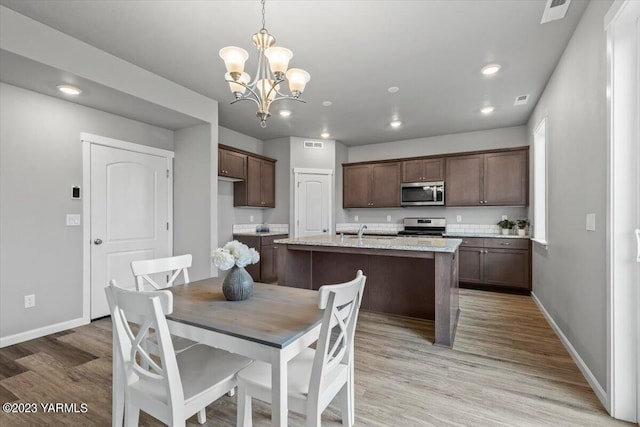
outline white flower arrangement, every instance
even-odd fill
[[[234,240],[225,244],[224,247],[216,249],[212,255],[212,260],[216,266],[222,270],[230,270],[234,265],[240,267],[244,267],[250,264],[254,264],[258,262],[260,258],[259,253],[254,248],[250,248],[246,245],[240,242]]]

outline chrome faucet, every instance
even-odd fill
[[[365,229],[367,229],[367,227],[364,223],[363,225],[361,225],[358,231],[358,235],[357,233],[358,239],[361,239]]]

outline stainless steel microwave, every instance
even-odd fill
[[[445,195],[445,187],[443,181],[438,181],[434,182],[428,182],[406,183],[401,183],[401,206],[419,206],[440,205],[444,205]]]

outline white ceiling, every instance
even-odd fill
[[[246,71],[254,75],[256,53],[250,41],[250,36],[261,28],[260,1],[219,1],[29,0],[0,0],[0,4],[204,95],[219,101],[219,124],[262,140],[286,136],[317,137],[323,130],[349,146],[518,125],[525,123],[584,11],[588,1],[573,0],[565,19],[541,25],[540,21],[546,0],[338,1],[266,0],[266,27],[276,38],[277,44],[295,52],[291,65],[311,72],[311,79],[303,96],[307,103],[274,104],[272,113],[285,106],[295,111],[291,118],[271,117],[265,130],[260,128],[253,103],[229,104],[231,97],[223,77],[225,69],[217,50],[228,45],[238,45],[251,53]],[[480,75],[480,68],[491,61],[502,64],[502,71],[491,79]],[[21,67],[12,66],[0,68],[2,81],[16,80]],[[513,107],[514,98],[523,94],[532,95],[528,105]],[[482,116],[478,109],[488,104],[496,106],[495,114]],[[388,122],[396,117],[404,122],[402,128],[391,130]],[[181,122],[174,117],[165,127],[174,128]],[[389,86],[398,86],[401,90],[394,95],[387,92]],[[334,102],[330,108],[321,105],[326,99]],[[21,86],[28,87],[30,79],[23,79]]]

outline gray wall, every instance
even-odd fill
[[[175,131],[174,185],[174,255],[189,254],[193,255],[193,263],[189,271],[191,281],[210,277],[211,262],[209,257],[211,244],[210,237],[210,214],[211,188],[209,176],[211,167],[209,163],[211,148],[211,125],[200,125],[183,129]]]
[[[290,138],[283,138],[265,141],[263,155],[276,159],[276,207],[272,209],[266,209],[264,212],[264,222],[272,224],[289,224],[290,188],[290,178],[291,170],[290,161],[291,157],[290,150]]]
[[[264,220],[264,213],[265,209],[255,208],[233,208],[233,183],[218,178],[218,239],[220,246],[232,239],[232,224],[251,223],[261,224]],[[226,145],[254,153],[259,154],[263,154],[263,141],[251,137],[223,127],[218,126],[219,134],[218,140],[220,144]]]
[[[534,244],[533,265],[533,291],[601,385],[606,391],[606,300],[605,259],[606,169],[606,39],[603,27],[604,16],[611,5],[612,1],[594,1],[589,4],[528,123],[528,135],[532,142],[532,130],[544,116],[548,116],[547,126],[548,188],[547,202],[548,216],[548,250]],[[585,231],[585,217],[587,213],[596,213],[596,232]]]
[[[348,162],[354,162],[450,153],[525,146],[529,145],[526,133],[526,127],[521,126],[462,133],[360,146],[348,147]],[[341,209],[342,203],[341,198],[336,204],[337,209],[336,218],[342,218],[344,222],[377,223],[400,223],[404,217],[422,216],[435,217],[445,217],[448,223],[456,223],[458,215],[462,216],[461,223],[470,224],[495,224],[500,220],[502,215],[506,215],[510,218],[526,218],[528,214],[528,209],[521,207],[475,207],[455,208],[433,207],[416,207],[381,209]],[[340,182],[342,173],[341,167],[336,167]],[[354,216],[358,216],[357,222]],[[387,216],[391,217],[389,222]]]
[[[74,185],[82,185],[82,150],[79,133],[85,132],[165,149],[173,150],[173,132],[9,85],[0,83],[0,196],[0,338],[82,317],[82,227],[66,227],[65,214],[82,214],[82,202],[70,199],[70,188]],[[28,294],[36,294],[36,307],[24,310],[24,296]]]
[[[489,130],[445,135],[398,141],[360,146],[348,147],[348,162],[355,162],[426,155],[432,155],[489,149],[494,149],[529,145],[526,135],[526,128],[522,126],[493,129]]]

